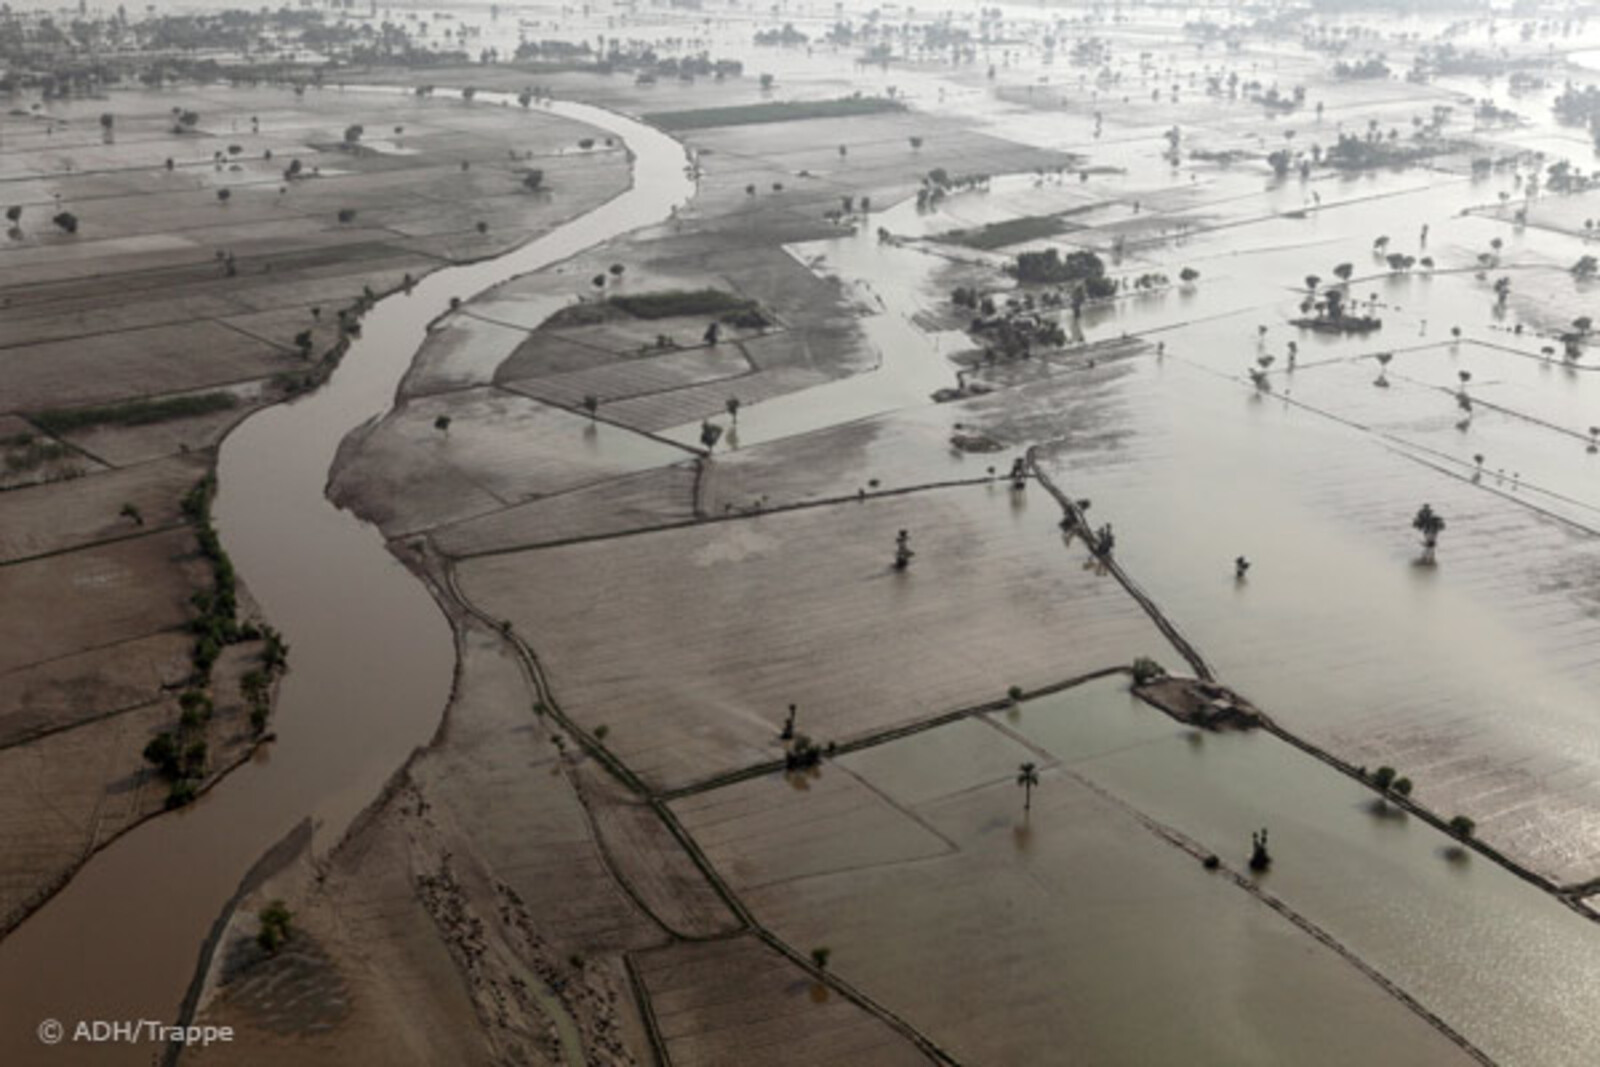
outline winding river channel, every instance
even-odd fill
[[[632,186],[611,201],[500,257],[432,272],[409,291],[382,299],[363,319],[362,330],[328,384],[305,398],[261,411],[234,429],[221,448],[215,517],[222,539],[252,595],[291,645],[291,669],[283,682],[273,724],[279,738],[186,811],[146,822],[95,856],[62,892],[0,944],[0,1002],[17,1025],[0,1035],[0,1063],[32,1063],[40,1051],[32,1030],[37,1019],[173,1019],[207,930],[252,863],[306,817],[317,824],[316,847],[328,848],[415,748],[432,736],[449,694],[455,656],[450,626],[424,587],[389,554],[379,531],[328,502],[323,493],[339,442],[352,430],[385,414],[431,323],[451,306],[514,276],[543,268],[623,233],[665,220],[694,192],[684,149],[668,136],[609,110],[556,101],[543,110],[622,138],[632,154]],[[151,1048],[123,1045],[97,1048],[96,1061],[147,1063]],[[480,103],[502,104],[506,94],[481,93]]]

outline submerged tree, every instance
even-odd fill
[[[895,555],[893,564],[894,569],[904,571],[908,566],[915,553],[909,547],[909,535],[907,530],[902,529],[897,533]]]
[[[1387,388],[1390,384],[1386,376],[1387,368],[1393,357],[1393,352],[1380,352],[1375,355],[1375,358],[1380,365],[1380,371],[1378,376],[1374,383],[1377,387]]]
[[[1265,827],[1252,835],[1252,851],[1249,864],[1252,871],[1261,872],[1269,868],[1272,862],[1272,858],[1268,849],[1268,833]]]
[[[720,425],[705,419],[702,424],[700,439],[708,455],[712,452],[716,444],[721,438],[723,434],[723,429]]]
[[[1424,561],[1432,563],[1439,535],[1446,527],[1446,521],[1434,511],[1429,504],[1424,503],[1414,517],[1411,526],[1423,535]]]
[[[1025,797],[1024,812],[1031,811],[1031,790],[1038,785],[1040,781],[1036,765],[1032,762],[1025,762],[1020,765],[1016,781],[1018,785],[1024,789]]]

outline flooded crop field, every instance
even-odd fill
[[[232,11],[225,0],[164,0],[144,9],[0,9],[0,1023],[0,1063],[632,1065],[1439,1064],[1575,1067],[1600,1061],[1600,12],[1578,3],[1303,0],[1270,5],[1054,4],[939,10],[846,3],[306,5]],[[151,1020],[133,1036],[96,1037],[108,1019]]]

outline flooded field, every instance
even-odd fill
[[[93,290],[98,260],[62,236],[0,244],[8,367],[0,435],[68,427],[8,466],[0,595],[78,608],[3,631],[0,759],[16,780],[59,778],[63,825],[135,826],[151,775],[130,756],[160,708],[92,715],[67,700],[73,670],[52,648],[118,645],[102,693],[180,684],[189,604],[173,590],[204,580],[171,495],[218,439],[216,526],[252,602],[295,648],[266,745],[189,807],[127,831],[0,944],[1,1057],[27,1062],[43,1016],[172,1015],[193,975],[185,1016],[239,1025],[245,1062],[783,1063],[1205,1063],[1591,1064],[1600,1054],[1593,892],[1600,870],[1600,389],[1593,326],[1600,153],[1564,86],[1593,72],[1600,26],[1562,18],[1008,8],[938,15],[809,3],[765,11],[475,6],[344,14],[337,28],[422,51],[351,51],[295,94],[372,102],[372,128],[323,129],[262,107],[276,152],[325,151],[321,200],[291,212],[267,159],[165,167],[194,186],[105,220],[103,260],[176,270],[197,248],[187,193],[210,195],[206,241],[304,240],[338,218],[330,260],[367,263],[380,285],[335,374],[285,387],[283,335],[328,277],[322,259],[235,306],[208,288],[186,322],[159,322],[124,292],[83,339],[46,311],[52,286]],[[61,177],[31,164],[58,128],[108,200],[162,179],[168,119],[96,125],[89,100],[12,112],[27,148],[0,147],[0,174],[41,228]],[[1129,695],[1129,670],[1205,674],[1270,718],[1272,731],[1193,730]],[[153,369],[118,346],[165,351],[174,389],[227,391],[211,412],[143,428],[49,411],[143,395]],[[334,150],[378,174],[360,209],[326,197],[345,173]],[[306,819],[312,845],[237,886],[254,861]],[[280,896],[300,918],[284,954],[255,913]],[[549,136],[528,147],[494,141],[522,113]],[[27,869],[73,862],[66,838],[30,850]],[[1251,871],[1251,836],[1267,826],[1274,862]],[[61,968],[62,947],[90,944],[99,963]],[[498,235],[521,224],[542,235],[507,253]],[[1373,786],[1378,767],[1407,783],[1390,803]],[[140,1062],[151,1050],[115,1047],[89,1062]],[[462,155],[406,180],[432,150]],[[401,101],[449,119],[392,119]]]
[[[1306,759],[1299,751],[1263,733],[1203,735],[1173,723],[1124,692],[1121,685],[1102,682],[1025,703],[1018,715],[997,720],[1071,769],[1152,817],[1227,855],[1243,856],[1252,833],[1265,823],[1271,832],[1276,863],[1259,881],[1262,889],[1314,922],[1428,1007],[1456,1024],[1465,1036],[1502,1064],[1577,1064],[1587,1063],[1600,1038],[1594,1028],[1599,929],[1557,902],[1528,891],[1524,882],[1482,858],[1463,853],[1452,839],[1397,809],[1380,805],[1372,791]],[[1498,961],[1494,967],[1478,967],[1482,953]]]
[[[1055,751],[1037,742],[1029,728],[1072,699],[1064,696],[1024,704],[1022,738],[1003,714],[994,721],[968,720],[847,756],[817,775],[787,781],[775,776],[712,791],[673,805],[686,827],[762,919],[795,944],[831,946],[834,965],[877,997],[891,1001],[962,1062],[1018,1062],[1047,1057],[1064,1041],[1100,1062],[1337,1063],[1388,1056],[1407,1063],[1469,1063],[1460,1051],[1396,1005],[1384,1010],[1378,989],[1332,954],[1301,944],[1291,925],[1073,778],[1060,775]],[[1017,764],[1042,757],[1039,785],[1027,813],[1015,781]],[[996,976],[995,982],[973,984],[975,969]],[[1154,1016],[1144,1009],[1145,997],[1164,1005]],[[1058,716],[1069,730],[1077,716]]]

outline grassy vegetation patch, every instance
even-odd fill
[[[724,291],[712,289],[680,290],[612,297],[610,303],[625,312],[638,318],[653,319],[683,316],[709,316],[735,313],[755,308],[755,302]]]
[[[27,435],[18,435],[0,439],[0,455],[6,472],[13,474],[33,471],[44,465],[65,459],[69,454],[67,447],[56,442],[46,441]]]
[[[1058,214],[1038,216],[1027,216],[990,224],[977,228],[951,231],[937,236],[939,241],[982,250],[991,250],[1011,245],[1053,236],[1083,228],[1065,220]]]
[[[757,329],[766,323],[755,301],[716,288],[693,290],[672,290],[650,293],[614,296],[604,301],[574,304],[560,310],[547,321],[547,326],[572,327],[597,324],[615,318],[619,313],[639,319],[650,320],[678,317],[712,317]]]
[[[215,413],[236,407],[239,402],[235,395],[224,391],[201,394],[128,402],[114,405],[42,411],[28,416],[34,423],[51,434],[61,434],[105,425],[138,426]]]
[[[661,129],[671,131],[825,118],[849,117],[905,110],[904,104],[886,97],[850,96],[830,100],[810,101],[776,102],[715,108],[650,113],[643,116],[645,121]]]

